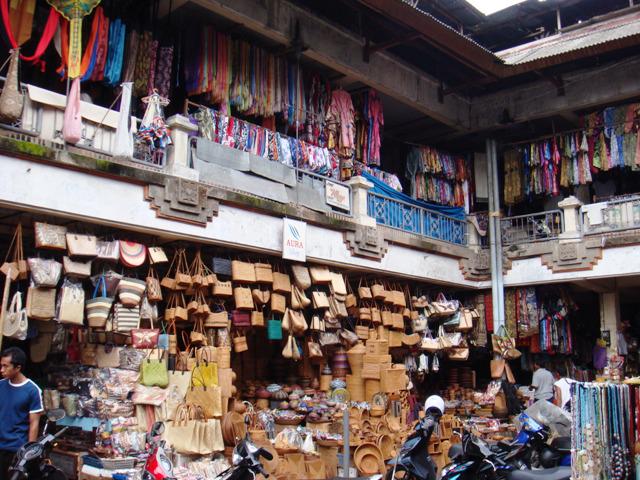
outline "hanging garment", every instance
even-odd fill
[[[170,91],[170,86],[173,62],[174,46],[165,46],[159,48],[159,55],[157,63],[155,82],[155,87],[160,95],[164,97],[169,97]]]
[[[70,90],[67,99],[67,103],[64,114],[63,126],[62,130],[64,141],[72,144],[76,144],[81,140],[82,132],[82,122],[80,110],[80,78],[76,77],[72,82]]]
[[[109,47],[109,39],[110,23],[108,18],[104,16],[100,11],[101,19],[96,38],[96,45],[95,64],[90,79],[94,81],[101,81],[104,79],[104,75]],[[98,10],[96,10],[96,15],[98,14]]]
[[[133,82],[135,73],[138,52],[142,36],[135,31],[130,31],[127,36],[125,52],[125,65],[123,69],[122,80],[124,82]]]
[[[122,71],[126,34],[126,26],[119,18],[110,23],[109,29],[109,38],[107,59],[104,71],[104,81],[109,85],[114,86],[119,83]]]
[[[81,75],[82,36],[82,19],[91,13],[94,8],[100,3],[100,0],[48,0],[46,1],[70,22],[69,33],[69,48],[67,64],[68,64],[68,77],[74,79]]]
[[[122,89],[119,117],[114,140],[113,155],[116,156],[132,157],[134,152],[133,136],[131,131],[130,122],[130,113],[132,89],[132,82],[126,82],[121,85]]]

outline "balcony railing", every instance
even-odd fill
[[[606,202],[602,202],[581,206],[580,213],[583,234],[602,233],[627,230],[640,228],[640,195],[635,194],[621,198],[617,198]]]
[[[501,229],[501,237],[503,245],[512,245],[557,239],[563,231],[563,213],[559,210],[552,210],[543,212],[502,218],[500,223]]]
[[[443,214],[375,193],[368,192],[368,215],[376,219],[378,224],[438,240],[460,245],[466,245],[467,227],[466,221],[457,219]]]

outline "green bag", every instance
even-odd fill
[[[169,378],[165,358],[164,360],[164,352],[159,359],[153,359],[148,356],[141,364],[141,373],[140,384],[147,386],[157,386],[163,388],[167,387],[169,383]]]
[[[275,319],[269,319],[268,322],[267,331],[267,335],[269,340],[283,340],[282,325],[282,321]]]
[[[460,324],[460,319],[461,315],[460,311],[457,311],[457,312],[450,316],[442,325],[445,327],[458,327]]]

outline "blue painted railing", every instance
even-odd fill
[[[368,192],[368,215],[376,219],[378,224],[401,230],[434,239],[464,246],[467,242],[467,222],[424,208],[416,206],[375,193]]]

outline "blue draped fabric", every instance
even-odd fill
[[[415,199],[401,192],[397,191],[375,177],[365,172],[361,172],[363,177],[374,185],[370,192],[389,197],[393,199],[402,201],[414,206],[424,208],[460,220],[465,220],[465,213],[463,207],[452,207],[435,204]]]

